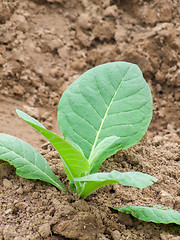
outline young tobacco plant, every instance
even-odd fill
[[[128,172],[122,173],[115,170],[108,173],[98,172],[99,168],[106,159],[121,149],[126,149],[138,143],[145,133],[148,127],[152,117],[152,96],[148,85],[144,79],[142,73],[137,65],[125,62],[113,62],[100,65],[87,71],[76,80],[70,86],[63,94],[59,103],[58,110],[58,121],[60,129],[66,139],[64,139],[48,130],[40,123],[35,119],[20,110],[16,110],[18,115],[43,135],[55,148],[59,153],[66,173],[70,183],[69,190],[78,198],[84,199],[99,188],[108,184],[117,183],[127,186],[142,188],[152,185],[158,179],[147,174],[139,172]],[[46,160],[40,153],[27,143],[15,137],[5,134],[0,134],[0,159],[8,162],[16,168],[16,172],[19,176],[30,179],[38,179],[50,183],[62,191],[68,191],[63,184],[51,170]],[[138,210],[124,209],[119,210],[129,213],[138,212]],[[165,211],[163,208],[159,210]],[[172,220],[179,224],[176,220]]]

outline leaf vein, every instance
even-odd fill
[[[146,101],[143,105],[135,109],[125,111],[110,113],[107,115],[111,116],[109,115],[114,115],[124,113],[136,111],[138,111],[142,112],[140,109],[144,107],[145,105],[149,103],[149,101]],[[149,100],[149,99],[148,98],[148,100]]]
[[[75,127],[74,129],[70,123],[69,123],[69,127],[71,127],[76,134],[81,138],[87,142],[91,145],[93,144],[91,143],[86,139],[79,134],[75,129]],[[66,118],[67,122],[70,122],[68,120],[66,115],[63,116]]]
[[[91,158],[91,156],[97,143],[101,130],[107,115],[110,108],[119,89],[123,82],[123,81],[129,70],[132,66],[133,65],[131,65],[126,72],[122,78],[122,79],[117,89],[112,97],[111,101],[109,105],[108,107],[107,105],[107,109],[105,113],[100,126],[98,131],[93,145],[92,146],[91,152],[90,153],[89,158]]]
[[[135,95],[141,91],[145,88],[146,82],[143,87],[137,91],[132,94],[129,95],[123,98],[116,100],[113,101],[115,102],[119,102],[130,97]]]
[[[88,120],[84,118],[78,113],[73,110],[75,109],[72,109],[72,107],[70,103],[69,104],[69,105],[73,112],[78,116],[84,121],[88,123],[91,127],[95,129],[96,133],[97,131],[97,130]]]
[[[91,104],[88,100],[84,95],[81,89],[80,90],[82,95],[89,105],[90,105],[100,118],[101,120],[102,118],[96,110]]]

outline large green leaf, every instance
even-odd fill
[[[118,171],[114,170],[109,173],[96,173],[79,178],[75,178],[76,181],[83,182],[85,183],[85,186],[80,196],[82,198],[84,198],[103,186],[114,183],[119,183],[125,186],[129,186],[139,188],[144,188],[151,185],[158,180],[157,179],[157,178],[147,174],[139,172],[126,172],[122,173]]]
[[[180,213],[172,209],[171,209],[157,205],[153,206],[155,207],[137,206],[125,206],[117,208],[118,207],[113,207],[113,209],[118,210],[124,213],[131,214],[134,216],[134,217],[147,222],[162,223],[164,224],[175,223],[179,225],[180,225]]]
[[[58,122],[61,130],[66,139],[73,143],[79,145],[88,159],[91,157],[97,145],[104,139],[108,137],[115,136],[119,137],[121,142],[120,148],[128,148],[137,143],[145,133],[148,127],[152,117],[152,96],[148,85],[144,79],[142,73],[137,65],[125,62],[114,62],[103,64],[91,69],[84,73],[75,81],[71,85],[63,94],[59,103],[58,110]]]
[[[38,131],[45,137],[49,140],[59,153],[69,180],[74,182],[74,178],[84,176],[89,170],[89,165],[88,161],[80,151],[67,141],[54,133],[48,130],[43,126],[38,121],[27,114],[19,110],[16,110],[19,117],[20,117],[28,123]],[[81,187],[77,182],[77,186],[79,190]]]
[[[48,164],[45,158],[35,149],[30,145],[22,140],[10,135],[0,133],[0,159],[1,159],[8,162],[16,168],[16,173],[21,177],[29,179],[39,179],[46,182],[50,183],[55,186],[60,190],[66,190],[65,186],[61,183],[57,176],[53,173]]]

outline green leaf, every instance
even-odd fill
[[[61,98],[58,108],[58,122],[61,130],[65,138],[71,142],[77,144],[83,150],[84,154],[87,159],[91,158],[97,145],[106,138],[113,136],[119,137],[121,142],[120,149],[129,148],[138,142],[146,132],[152,117],[152,96],[148,85],[144,79],[142,73],[137,65],[125,62],[113,62],[100,65],[87,71],[83,74],[66,89]]]
[[[172,209],[164,207],[157,205],[152,206],[154,207],[138,206],[125,206],[117,208],[118,207],[112,207],[113,209],[118,210],[124,213],[131,214],[134,216],[134,217],[147,222],[162,223],[164,224],[175,223],[179,225],[180,225],[180,213]]]
[[[50,183],[55,186],[60,190],[66,191],[65,187],[58,178],[52,171],[49,166],[45,158],[35,149],[30,145],[22,140],[10,135],[0,133],[0,159],[1,159],[8,162],[16,168],[16,173],[21,177],[29,179],[39,179],[46,182]]]
[[[89,165],[88,161],[80,151],[74,147],[74,146],[64,139],[48,130],[38,122],[38,121],[27,114],[19,110],[16,110],[19,117],[20,117],[28,123],[33,127],[51,142],[51,143],[56,149],[59,153],[69,180],[74,182],[74,178],[84,176],[89,170]],[[77,182],[77,187],[81,189],[81,187]]]
[[[83,182],[86,183],[84,188],[80,196],[80,198],[84,198],[103,186],[114,183],[119,183],[125,186],[129,186],[139,188],[144,188],[151,185],[158,180],[157,179],[157,178],[147,174],[139,172],[128,172],[122,173],[118,171],[114,170],[109,173],[97,173],[89,175],[79,178],[75,178],[75,181]]]
[[[102,140],[95,148],[92,154],[90,160],[89,158],[90,168],[90,174],[95,173],[97,172],[104,161],[105,160],[110,156],[114,154],[120,149],[121,141],[119,137],[113,136],[112,137],[108,137]]]

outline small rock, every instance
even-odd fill
[[[25,210],[28,206],[28,204],[24,202],[18,202],[16,205],[17,208],[23,210]]]
[[[158,135],[156,135],[155,137],[154,135],[153,141],[153,145],[158,146],[161,142],[162,144],[163,138],[163,137]]]
[[[51,130],[53,126],[49,121],[45,121],[43,124],[46,128],[50,130],[50,128]]]
[[[113,240],[117,240],[121,239],[121,235],[119,231],[117,230],[113,231],[111,233]]]
[[[21,96],[24,94],[24,89],[21,85],[17,85],[13,87],[13,93]]]
[[[27,238],[26,237],[18,236],[13,239],[15,240],[27,240]],[[28,239],[30,239],[29,237]]]
[[[180,239],[179,236],[173,236],[173,235],[166,232],[164,232],[160,234],[160,239],[163,240],[179,240]]]
[[[25,105],[23,106],[25,111],[26,111],[26,113],[33,117],[37,119],[39,118],[39,109],[34,107],[31,107],[27,105]]]
[[[118,11],[118,9],[116,5],[112,5],[112,6],[107,7],[104,12],[104,16],[108,17],[112,17],[116,18],[118,15],[117,9]]]
[[[165,75],[160,71],[158,69],[158,71],[155,76],[156,80],[161,84],[164,83],[165,79]]]
[[[37,199],[39,195],[38,192],[33,192],[32,194],[32,198],[35,199]]]
[[[168,206],[173,207],[174,201],[173,197],[167,192],[163,190],[161,190],[160,195],[160,199],[161,203],[165,205],[166,206]]]
[[[83,7],[87,8],[89,5],[88,0],[82,0],[82,3]]]
[[[160,108],[158,112],[160,117],[164,117],[166,113],[166,111],[165,107],[162,107],[161,110]]]
[[[108,40],[108,41],[112,39],[113,37],[114,39],[115,28],[115,24],[112,22],[104,22],[101,24],[96,24],[95,27],[94,27],[92,32],[94,36],[94,38],[96,38],[100,39],[100,41]]]
[[[39,233],[44,239],[50,236],[51,234],[52,236],[51,232],[50,225],[47,223],[44,224],[39,227]]]
[[[77,36],[76,43],[78,39],[82,45],[86,47],[89,47],[91,44],[94,38],[93,33],[90,37],[87,33],[86,35],[80,28],[77,30],[76,38]]]
[[[162,107],[166,106],[167,102],[166,100],[162,100],[161,102],[161,106],[164,106]]]
[[[127,32],[125,28],[121,25],[118,25],[115,31],[115,39],[117,43],[122,42],[124,42],[126,40],[127,36]]]
[[[23,189],[24,188],[20,187],[16,190],[17,193],[21,195],[22,193],[23,195]]]
[[[3,230],[3,239],[6,240],[14,239],[18,234],[15,230],[15,228],[12,224],[10,225],[6,225]]]
[[[48,87],[42,86],[40,86],[38,90],[39,93],[42,94],[47,94],[48,90]]]
[[[10,208],[11,209],[7,209],[4,213],[6,214],[4,215],[7,215],[13,212],[14,211]]]
[[[56,89],[57,85],[57,79],[53,78],[49,76],[43,75],[43,80],[46,84],[50,85],[53,89]]]
[[[68,46],[64,46],[59,48],[58,49],[57,51],[59,56],[62,60],[67,60],[69,56],[69,50],[70,50]]]
[[[53,39],[53,40],[49,42],[49,46],[51,50],[52,51],[53,51],[59,48],[63,47],[63,43],[61,39]]]
[[[103,7],[104,8],[106,8],[110,6],[110,0],[104,0],[102,1]]]
[[[80,15],[78,19],[78,23],[81,28],[84,29],[88,29],[92,27],[91,17],[88,15],[90,14],[84,13]]]
[[[156,85],[156,90],[159,92],[163,91],[162,90],[162,86],[159,84]]]
[[[84,69],[86,65],[84,60],[79,60],[79,59],[75,61],[72,63],[72,68],[75,70],[80,70]]]
[[[27,20],[26,22],[26,18],[22,15],[14,14],[12,20],[14,22],[16,22],[16,28],[21,31],[25,32],[28,31],[29,26]]]
[[[9,180],[5,178],[4,180],[3,178],[3,186],[6,188],[12,188],[13,186],[12,182]]]

